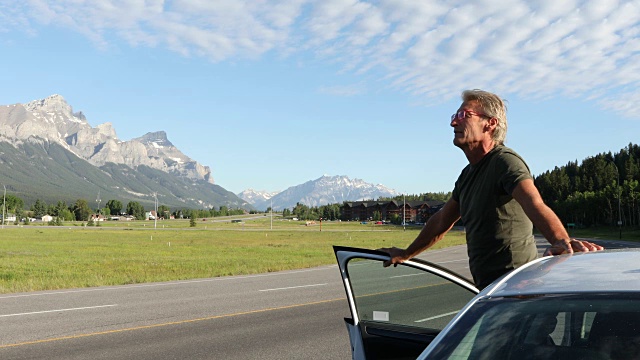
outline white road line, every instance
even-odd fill
[[[414,274],[410,274],[394,276],[390,277],[391,278],[397,278],[413,276],[426,275],[428,274],[426,273],[416,273]]]
[[[206,279],[190,280],[167,282],[132,285],[124,285],[105,287],[92,288],[73,290],[67,290],[19,294],[11,295],[6,295],[0,296],[0,300],[5,299],[28,297],[55,295],[90,292],[116,290],[124,290],[134,288],[138,288],[159,287],[177,285],[186,285],[198,283],[216,282],[247,279],[263,277],[269,277],[300,273],[329,270],[333,271],[338,265],[329,265],[316,268],[300,270],[288,270],[280,272],[249,275],[230,276]]]
[[[34,312],[22,313],[12,314],[0,315],[0,317],[9,317],[18,316],[31,315],[38,314],[51,313],[58,312],[73,311],[84,310],[102,308],[109,307],[113,307],[117,306],[117,304],[113,304],[111,305],[107,305],[88,307],[74,308],[66,309],[62,309],[43,311]]]
[[[262,292],[270,291],[285,290],[301,288],[310,287],[325,286],[328,284],[324,283],[322,284],[317,284],[307,285],[288,287],[281,288],[277,288],[258,290]]]
[[[367,266],[371,265],[378,266],[383,262],[381,260],[365,259],[366,260],[351,263],[350,261],[349,263],[349,267],[362,266]]]
[[[464,262],[469,261],[465,258],[463,259],[454,260],[446,261],[437,261],[439,262],[431,261],[432,262],[440,265],[441,264],[453,263]]]
[[[444,314],[443,314],[436,316],[415,321],[417,323],[423,322],[440,318],[448,316],[457,314],[460,311],[456,311]]]

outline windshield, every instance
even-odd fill
[[[557,296],[519,298],[521,297],[489,299],[479,302],[454,325],[438,342],[433,344],[428,358],[441,359],[548,359],[553,358],[634,359],[640,357],[640,308],[638,295],[562,296]]]

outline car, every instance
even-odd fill
[[[373,250],[336,246],[334,250],[343,281],[352,317],[345,320],[351,344],[353,359],[519,359],[640,359],[640,249],[625,249],[542,257],[506,274],[481,291],[468,279],[438,265],[418,259],[411,259],[402,264],[385,268],[381,263],[389,259],[388,253]]]

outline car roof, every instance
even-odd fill
[[[554,294],[630,292],[640,292],[640,249],[622,249],[544,257],[520,267],[497,281],[481,292],[484,296],[506,296]]]

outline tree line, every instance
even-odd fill
[[[68,205],[63,201],[49,205],[38,199],[29,209],[31,216],[39,218],[45,215],[50,215],[62,221],[89,221],[92,214],[98,214],[108,217],[112,215],[129,215],[138,220],[146,220],[146,210],[141,204],[135,201],[129,202],[125,207],[120,200],[108,200],[104,208],[93,210],[85,199],[78,199],[75,203]],[[286,208],[282,210],[282,216],[286,218],[297,218],[301,220],[340,220],[344,204],[337,203],[318,206],[308,206],[299,202],[291,209]],[[200,209],[182,209],[171,212],[168,206],[160,205],[158,209],[158,216],[166,218],[172,215],[176,218],[212,218],[224,216],[241,215],[246,212],[242,209],[233,209],[223,205],[218,208]],[[368,201],[387,201],[392,200],[401,201],[418,201],[437,200],[446,201],[452,193],[422,193],[424,194],[402,195],[391,198],[380,198],[376,200],[372,199]],[[15,214],[18,219],[25,217],[24,203],[21,199],[12,195],[7,195],[7,212]],[[266,213],[270,212],[272,208],[267,208]],[[249,213],[257,213],[256,210]],[[401,219],[397,218],[400,223]]]
[[[57,222],[66,221],[89,221],[92,215],[97,214],[105,217],[125,215],[131,216],[137,220],[145,220],[147,217],[145,207],[137,201],[130,201],[124,206],[122,202],[118,200],[108,200],[103,208],[97,209],[91,208],[86,199],[79,199],[74,203],[69,205],[64,201],[59,201],[55,204],[47,204],[38,198],[28,210],[24,208],[24,202],[20,197],[9,194],[4,197],[6,205],[3,202],[3,198],[0,198],[0,206],[5,205],[4,214],[14,214],[17,222],[30,216],[36,218],[40,218],[45,215],[49,215],[55,218]],[[240,209],[230,209],[225,206],[221,206],[218,210],[212,209],[199,210],[187,209],[183,209],[172,212],[168,206],[164,205],[159,205],[157,209],[157,216],[163,218],[168,218],[173,215],[176,218],[207,217],[234,215],[244,214],[244,210]]]
[[[118,200],[109,200],[104,208],[98,209],[92,209],[86,199],[79,199],[74,203],[69,205],[64,201],[59,201],[55,204],[48,204],[37,198],[35,202],[28,210],[24,208],[24,203],[21,198],[11,195],[6,195],[6,213],[15,215],[17,220],[30,216],[38,218],[48,215],[63,221],[89,221],[92,214],[99,214],[107,217],[113,215],[130,215],[138,219],[146,219],[145,208],[139,202],[132,201],[127,204],[125,212],[122,202]],[[170,210],[165,206],[160,206],[157,210]]]
[[[50,215],[58,221],[90,221],[92,215],[101,215],[105,217],[125,215],[131,216],[137,220],[145,220],[147,211],[143,205],[136,201],[129,201],[125,207],[120,200],[108,200],[103,208],[91,208],[87,200],[79,199],[69,205],[64,201],[59,201],[55,204],[48,204],[38,198],[27,210],[22,199],[8,193],[4,198],[6,203],[5,214],[15,215],[16,223],[24,219],[28,221],[27,217],[41,218],[45,215]],[[161,218],[168,218],[173,215],[176,219],[189,218],[211,218],[244,214],[246,210],[239,208],[234,209],[224,205],[216,207],[201,209],[179,209],[172,212],[167,205],[159,205],[157,209],[157,216]],[[319,212],[337,220],[340,211],[334,208],[332,213],[328,212]],[[292,216],[292,210],[286,209],[282,212],[286,216]],[[0,206],[3,206],[3,197],[0,197]],[[307,217],[315,216],[307,213]],[[258,213],[253,210],[249,213]],[[315,208],[314,213],[318,212]]]
[[[543,199],[558,215],[566,223],[573,223],[579,226],[610,225],[618,226],[618,221],[622,221],[622,226],[640,226],[640,146],[631,143],[617,153],[603,153],[584,159],[579,165],[577,161],[570,162],[565,166],[557,167],[538,176],[533,179]]]
[[[617,225],[619,221],[625,226],[640,226],[640,146],[631,143],[616,153],[602,153],[585,159],[579,164],[577,160],[534,177],[534,181],[545,203],[553,209],[564,223],[572,223],[578,226]],[[98,213],[104,216],[126,214],[141,220],[147,218],[144,206],[133,200],[125,206],[118,200],[108,200],[104,208],[93,210],[85,199],[78,199],[75,203],[67,205],[64,201],[59,201],[55,204],[46,204],[38,199],[30,208],[33,217],[40,217],[47,214],[65,221],[88,221],[92,214]],[[281,214],[285,217],[295,217],[301,220],[340,220],[344,204],[331,204],[319,206],[309,206],[298,203],[291,209],[284,209]],[[167,206],[161,204],[158,208],[158,216],[167,218],[172,214],[176,218],[202,218],[244,214],[244,209],[232,209],[225,206],[207,209],[182,209],[171,212]],[[379,198],[378,201],[426,201],[433,200],[446,201],[452,196],[450,192],[427,193],[403,195],[387,198]],[[23,200],[11,194],[7,194],[4,212],[16,215],[17,219],[23,218],[25,213]]]
[[[341,204],[337,203],[311,207],[298,202],[291,210],[283,209],[283,217],[295,217],[301,220],[340,220],[343,213],[344,202]],[[451,196],[451,192],[440,192],[434,193],[426,192],[428,193],[400,195],[393,197],[381,197],[376,200],[374,198],[366,201],[390,201],[394,200],[399,202],[408,201],[441,201],[446,202]],[[399,224],[403,221],[400,216],[394,215],[390,221]],[[377,211],[372,220],[382,220],[381,214]]]

